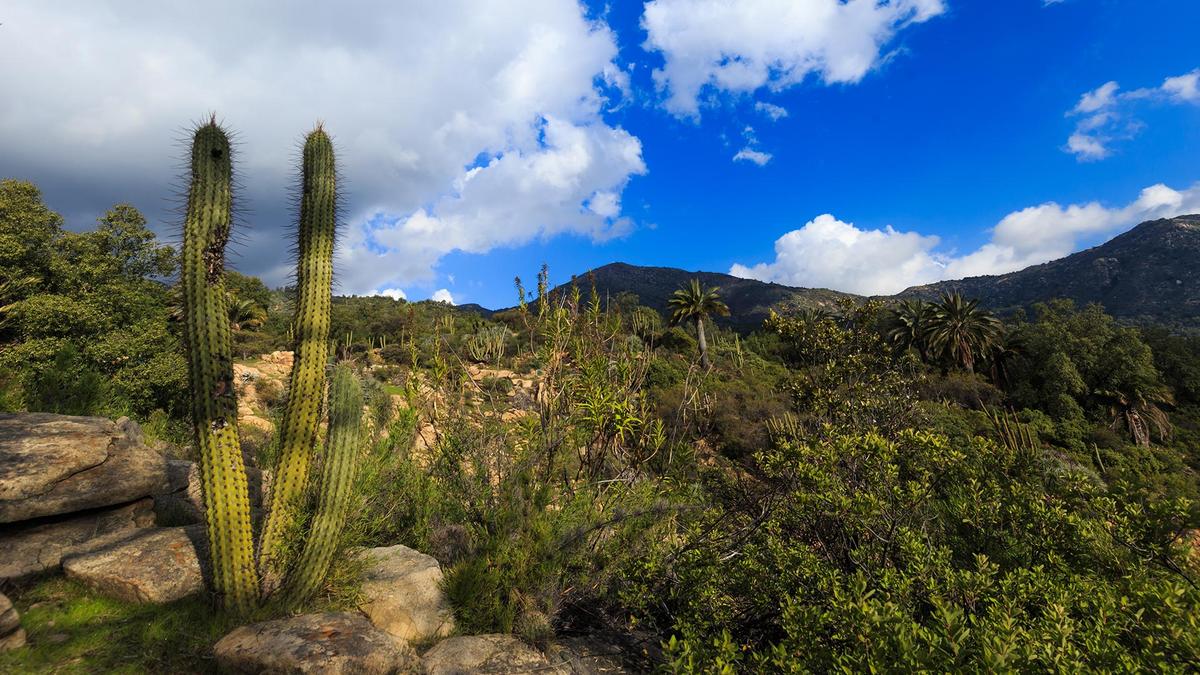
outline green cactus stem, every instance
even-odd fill
[[[357,457],[362,431],[363,395],[358,379],[348,366],[340,365],[334,368],[329,389],[329,422],[325,448],[322,460],[322,474],[317,511],[308,530],[303,550],[291,570],[283,594],[284,604],[294,606],[310,598],[319,588],[335,552],[351,501],[352,488],[358,465]]]
[[[334,238],[336,229],[337,185],[333,144],[319,124],[306,138],[303,154],[297,271],[297,307],[293,324],[295,331],[294,360],[281,430],[280,455],[274,474],[269,513],[263,531],[260,552],[260,568],[264,577],[264,590],[270,593],[287,566],[284,537],[298,517],[316,443],[328,354]]]
[[[224,254],[232,217],[232,177],[231,148],[227,135],[214,120],[196,129],[191,154],[191,177],[184,227],[181,279],[184,295],[195,446],[199,449],[214,589],[228,608],[245,613],[255,606],[258,594],[247,482],[237,427],[237,406],[233,383],[231,336],[224,282]]]

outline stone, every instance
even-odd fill
[[[420,660],[407,644],[396,640],[371,624],[366,618],[358,614],[334,612],[303,615],[239,627],[222,638],[213,648],[217,663],[222,670],[241,673],[300,673],[329,674],[354,673],[358,674],[421,673]]]
[[[368,561],[361,584],[362,601],[359,606],[375,626],[398,638],[408,641],[417,641],[450,635],[454,629],[453,611],[441,588],[443,573],[436,558],[401,545],[366,550],[362,553]]]
[[[158,525],[169,526],[189,525],[204,522],[204,510],[201,479],[199,465],[191,460],[167,460],[168,490],[163,494],[156,495],[154,499],[154,509]],[[249,465],[246,470],[253,519],[257,520],[260,515],[260,507],[262,503],[263,477],[264,472]]]
[[[9,598],[0,592],[0,652],[18,648],[25,645],[26,637],[25,631],[20,626],[19,614]]]
[[[124,418],[115,422],[99,417],[78,417],[44,413],[0,413],[0,524],[126,503],[164,491],[167,486],[166,458],[144,445],[138,426]]]
[[[146,529],[89,552],[64,558],[61,565],[68,578],[76,579],[103,595],[131,603],[166,603],[202,592],[206,585],[208,557],[203,525],[183,527]]]
[[[5,552],[0,558],[0,580],[12,580],[59,568],[62,557],[89,551],[127,536],[133,530],[150,526],[154,524],[153,500],[145,498],[130,504],[0,526],[0,551]]]
[[[493,674],[526,673],[533,671],[546,673],[555,672],[546,657],[514,636],[501,634],[452,637],[442,641],[426,652],[422,657],[427,675],[465,675],[471,673],[488,673]]]
[[[622,660],[622,651],[617,647],[589,637],[569,637],[560,639],[546,651],[549,659],[559,672],[569,675],[589,675],[624,674],[638,672],[625,666]]]

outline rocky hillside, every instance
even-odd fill
[[[706,286],[717,286],[731,311],[730,317],[719,322],[741,328],[755,328],[767,317],[770,308],[783,305],[802,308],[833,307],[840,298],[853,297],[849,294],[823,289],[797,288],[710,272],[691,272],[675,268],[638,266],[621,263],[613,263],[595,269],[579,277],[577,281],[585,298],[590,291],[588,274],[594,275],[596,286],[600,295],[613,300],[623,292],[637,295],[640,303],[666,313],[668,301],[673,292],[687,284],[690,279],[697,278]],[[557,295],[569,292],[570,284],[564,284],[554,289],[553,294]]]
[[[980,298],[984,304],[998,311],[1009,311],[1055,297],[1072,298],[1077,304],[1100,303],[1114,317],[1140,323],[1159,323],[1178,328],[1200,328],[1200,214],[1145,222],[1099,246],[1076,253],[1064,258],[1003,275],[974,277],[910,288],[901,293],[901,297],[935,298],[945,291],[956,290],[967,296]]]

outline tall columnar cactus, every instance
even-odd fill
[[[322,463],[322,478],[317,512],[308,530],[303,550],[291,571],[283,601],[291,606],[305,600],[317,591],[333,556],[351,499],[351,489],[357,470],[357,454],[361,438],[361,422],[363,406],[363,394],[360,384],[350,368],[341,365],[334,368],[329,388],[329,423]]]
[[[224,249],[230,233],[232,210],[232,176],[231,147],[227,136],[214,120],[196,130],[191,155],[191,178],[184,227],[181,280],[184,296],[195,446],[199,449],[214,590],[232,607],[243,612],[253,605],[258,592],[254,561],[248,490],[237,425],[237,406],[233,384],[231,336],[224,283]]]
[[[273,481],[270,511],[263,531],[261,547],[261,566],[269,592],[289,562],[284,559],[285,535],[296,519],[301,503],[316,442],[329,348],[332,266],[336,221],[337,182],[332,141],[319,126],[307,136],[303,152],[297,272],[297,304],[293,326],[295,330],[294,361],[281,431],[280,455]]]
[[[201,453],[201,470],[215,589],[229,608],[245,613],[273,592],[286,571],[288,585],[278,596],[291,605],[304,600],[316,590],[327,569],[348,510],[361,430],[362,392],[353,372],[346,366],[336,368],[330,390],[330,419],[318,507],[300,557],[293,563],[281,555],[291,542],[284,541],[298,523],[317,437],[328,360],[333,248],[336,219],[336,178],[332,142],[320,126],[307,137],[303,157],[297,276],[298,302],[293,326],[295,333],[295,358],[281,433],[281,455],[276,468],[271,508],[264,529],[257,568],[255,563],[246,475],[237,431],[237,406],[233,383],[231,337],[223,279],[225,245],[229,237],[232,206],[232,167],[228,137],[213,120],[197,129],[192,150],[191,179],[185,223],[182,272],[196,444]]]

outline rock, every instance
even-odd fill
[[[443,575],[437,559],[404,546],[398,545],[366,550],[363,554],[370,561],[364,572],[361,590],[364,601],[358,606],[376,626],[398,638],[408,641],[418,641],[433,637],[448,636],[454,629],[453,611],[441,588]]]
[[[303,615],[244,626],[236,629],[221,639],[214,648],[217,663],[222,670],[244,673],[318,673],[325,674],[358,673],[362,674],[420,672],[420,662],[412,648],[373,626],[362,615],[347,613],[324,613]]]
[[[92,550],[127,536],[132,530],[151,526],[154,522],[151,499],[145,498],[130,504],[8,525],[0,526],[0,550],[5,552],[0,558],[0,580],[16,579],[57,568],[63,557]]]
[[[8,597],[0,593],[0,652],[18,648],[24,645],[26,640],[25,631],[20,627],[19,614]]]
[[[0,524],[130,502],[165,490],[167,479],[165,458],[144,445],[137,425],[123,418],[117,422],[95,417],[77,417],[43,413],[0,413]]]
[[[537,672],[554,672],[545,656],[512,635],[493,634],[485,635],[452,637],[440,642],[424,654],[423,661],[427,675],[464,675],[470,673],[486,673],[497,674]]]
[[[204,521],[204,511],[202,491],[202,482],[198,463],[186,460],[168,460],[167,465],[169,489],[165,494],[156,495],[154,499],[154,509],[159,525],[174,526],[200,523]],[[246,470],[251,503],[252,517],[256,519],[261,514],[259,509],[262,503],[263,477],[264,472],[256,468],[248,466]]]
[[[80,581],[104,595],[128,602],[143,603],[166,603],[204,591],[208,556],[205,544],[205,529],[201,525],[186,527],[145,529],[90,552],[63,558],[62,565],[67,577]]]
[[[561,639],[547,650],[550,662],[562,673],[572,675],[599,675],[611,673],[623,674],[638,672],[625,666],[622,661],[622,651],[617,647],[589,637],[571,637]]]

